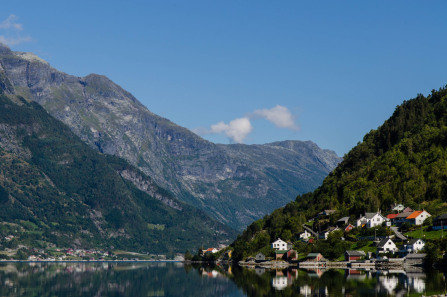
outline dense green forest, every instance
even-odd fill
[[[13,240],[0,242],[0,247],[15,247],[20,244],[36,247],[43,247],[54,244],[60,247],[75,247],[113,249],[123,249],[153,253],[170,254],[195,248],[201,245],[214,244],[235,236],[235,231],[207,217],[203,212],[178,201],[167,191],[156,186],[150,178],[123,160],[113,156],[101,154],[91,148],[74,135],[68,127],[52,117],[38,103],[29,103],[22,98],[10,95],[0,95],[0,238],[10,235],[14,236]],[[137,183],[147,185],[147,191],[140,190],[131,178],[125,178],[123,172],[131,172],[130,177],[134,177]]]
[[[295,201],[250,225],[233,244],[236,258],[249,255],[260,250],[268,251],[268,244],[278,237],[294,241],[298,232],[302,231],[302,224],[314,217],[324,209],[338,209],[337,215],[331,218],[332,222],[339,217],[346,216],[356,217],[366,211],[373,212],[380,210],[387,213],[393,203],[401,203],[414,209],[425,209],[434,216],[447,211],[447,89],[443,88],[427,96],[419,95],[397,107],[392,116],[376,130],[371,130],[344,158],[337,168],[326,178],[321,186],[313,192],[298,196]]]

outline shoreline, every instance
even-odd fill
[[[123,263],[121,262],[130,263],[145,263],[143,262],[150,263],[157,262],[161,263],[166,262],[178,262],[183,263],[186,261],[176,260],[0,260],[0,263],[74,263],[78,262],[85,263],[97,263],[112,262]]]
[[[403,261],[373,261],[351,262],[344,261],[336,262],[332,262],[328,261],[314,262],[307,261],[291,263],[284,261],[277,261],[255,262],[241,262],[237,263],[242,267],[259,267],[273,269],[278,269],[282,268],[295,267],[303,269],[335,269],[339,268],[344,269],[373,269],[378,270],[401,269],[410,269],[416,267],[420,267],[423,263],[406,263]]]

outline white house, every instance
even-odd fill
[[[424,248],[425,244],[425,243],[423,240],[419,239],[413,239],[408,242],[408,243],[404,245],[404,250],[408,253],[416,253],[420,251]]]
[[[398,250],[396,244],[389,238],[385,238],[379,242],[377,246],[377,250],[378,254],[382,253],[386,253],[390,252],[393,253],[397,251]]]
[[[287,243],[279,238],[274,242],[272,243],[271,247],[276,250],[287,250],[288,245],[287,244]]]
[[[203,250],[203,254],[211,253],[213,254],[218,252],[219,251],[215,248],[208,248],[207,250]]]
[[[421,211],[415,211],[409,215],[406,219],[410,224],[417,225],[422,225],[425,220],[429,217],[431,216],[427,211],[423,210]]]
[[[360,227],[365,226],[368,228],[372,228],[378,226],[380,226],[388,219],[379,213],[365,213],[365,215],[360,217],[357,221],[356,223],[357,227]]]
[[[401,204],[399,204],[395,206],[391,209],[394,211],[400,212],[404,210],[405,208],[405,206]]]
[[[312,235],[311,233],[306,230],[303,231],[305,232],[300,233],[299,238],[303,240],[308,241],[309,239]]]
[[[327,230],[319,234],[319,238],[322,239],[323,239],[327,240],[330,233],[335,232],[333,231],[341,230],[337,227],[329,227]]]

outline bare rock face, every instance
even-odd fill
[[[324,177],[342,160],[333,151],[323,150],[311,142],[291,141],[279,142],[263,145],[217,145],[205,140],[188,130],[152,113],[128,92],[104,76],[93,74],[83,77],[76,77],[60,72],[33,54],[14,52],[0,45],[0,83],[4,83],[3,89],[39,103],[52,115],[66,124],[83,140],[103,153],[116,155],[125,159],[153,178],[156,183],[174,193],[176,197],[207,212],[222,222],[239,229],[253,221],[292,200],[299,194],[311,191],[321,184]],[[7,88],[8,81],[11,87]]]

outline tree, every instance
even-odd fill
[[[440,249],[437,243],[432,242],[428,242],[425,244],[424,251],[426,254],[426,256],[424,260],[424,264],[427,266],[431,267],[438,261],[440,253]]]
[[[292,233],[289,229],[285,229],[281,234],[281,238],[285,241],[290,241],[292,238]]]
[[[185,260],[192,260],[193,256],[188,250],[186,251],[184,256]]]

